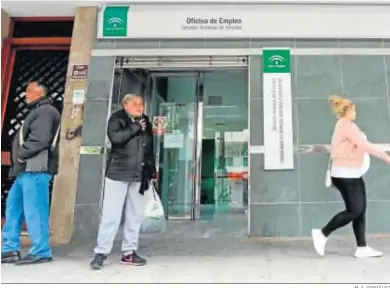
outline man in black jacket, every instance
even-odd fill
[[[152,127],[148,117],[143,114],[144,106],[142,97],[130,94],[126,94],[122,101],[123,108],[113,114],[109,120],[107,133],[112,146],[107,165],[102,216],[97,239],[97,245],[94,250],[95,256],[91,264],[92,269],[101,269],[104,261],[110,252],[124,212],[124,237],[122,245],[123,254],[121,260],[121,264],[134,265],[146,265],[146,260],[137,255],[139,233],[143,219],[144,201],[143,194],[156,179],[156,172],[153,148],[153,138]]]
[[[28,85],[25,96],[30,110],[22,126],[16,134],[12,144],[11,158],[12,164],[10,176],[16,178],[8,194],[6,205],[6,221],[2,233],[2,263],[13,263],[20,265],[33,264],[47,262],[52,260],[52,253],[49,241],[49,187],[52,177],[57,173],[59,153],[57,146],[60,121],[60,113],[52,104],[51,99],[47,96],[47,89],[42,83],[33,82]],[[28,232],[32,245],[26,257],[20,259],[20,243],[19,238],[24,219],[26,221]]]

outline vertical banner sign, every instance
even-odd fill
[[[294,169],[293,125],[292,124],[292,104],[291,81],[290,52],[289,48],[264,48],[263,53],[263,72],[264,126],[264,170],[277,170]]]
[[[109,6],[105,8],[103,14],[103,24],[102,22],[103,28],[103,36],[108,37],[127,37],[128,21],[128,14],[130,7],[128,6]]]

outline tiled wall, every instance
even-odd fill
[[[324,187],[324,176],[329,155],[320,153],[310,153],[314,145],[320,146],[329,143],[335,119],[331,114],[327,102],[328,94],[335,93],[344,94],[353,99],[358,107],[358,123],[373,142],[390,143],[390,100],[388,83],[390,83],[390,56],[293,56],[292,87],[293,100],[294,142],[296,146],[295,171],[265,172],[263,168],[263,154],[251,154],[250,165],[251,178],[250,183],[250,235],[255,236],[296,236],[309,235],[311,228],[323,225],[335,213],[344,208],[338,192]],[[118,40],[95,41],[93,49],[210,48],[260,48],[266,46],[279,46],[302,48],[390,48],[390,40],[298,40],[294,39],[280,40],[249,40],[188,40],[184,41],[166,40],[132,41]],[[90,69],[82,145],[103,145],[104,141],[114,61],[114,57],[92,57]],[[82,155],[80,160],[75,227],[82,235],[96,235],[101,194],[103,157],[99,155]],[[389,221],[390,215],[390,168],[377,160],[373,160],[371,169],[366,176],[366,180],[369,202],[368,207],[367,230],[372,233],[390,233]],[[262,120],[262,87],[261,56],[251,56],[250,75],[250,108],[251,145],[263,145]],[[336,233],[346,233],[348,227]]]
[[[250,191],[251,195],[250,224],[250,235],[255,236],[308,236],[312,228],[322,226],[337,212],[341,211],[344,207],[338,191],[325,188],[324,181],[328,158],[328,154],[311,152],[314,144],[318,147],[329,143],[334,124],[336,120],[330,111],[327,99],[331,93],[346,95],[356,103],[358,116],[357,122],[373,143],[390,143],[390,98],[389,93],[390,73],[390,56],[293,56],[292,82],[294,142],[296,146],[295,165],[296,169],[292,171],[268,172],[263,171],[263,155],[251,154],[251,170]],[[377,160],[372,160],[371,169],[365,177],[368,195],[367,230],[371,233],[390,233],[390,168],[385,164]],[[251,116],[250,123],[251,127],[262,122],[262,100],[261,63],[261,56],[252,56],[250,70],[251,88]],[[251,145],[263,145],[263,135],[251,128]],[[336,233],[345,233],[349,228],[344,228]]]
[[[390,39],[314,39],[279,39],[221,39],[204,39],[191,39],[181,40],[159,39],[154,39],[138,41],[130,39],[110,40],[100,40],[96,39],[94,45],[94,49],[182,49],[180,48],[203,49],[250,48],[275,47],[306,48],[390,48]]]

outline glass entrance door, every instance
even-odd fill
[[[153,75],[153,91],[154,107],[152,114],[157,127],[161,121],[163,128],[155,131],[156,157],[158,163],[159,185],[162,200],[168,219],[198,219],[210,221],[215,221],[219,219],[229,219],[235,215],[244,215],[247,208],[248,195],[247,182],[248,156],[247,152],[248,140],[247,113],[247,71],[225,71],[199,72],[190,74],[178,73],[174,75],[170,73]]]
[[[248,145],[249,135],[248,131],[247,76],[247,70],[226,70],[205,73],[203,78],[204,94],[202,127],[203,125],[202,153],[201,212],[200,219],[219,221],[230,219],[226,225],[230,225],[232,218],[236,219],[245,214],[248,202]]]
[[[196,160],[197,128],[196,122],[198,111],[198,73],[193,73],[188,75],[184,74],[180,76],[163,75],[154,77],[154,86],[153,98],[158,100],[153,119],[154,127],[163,122],[161,129],[154,129],[155,138],[157,169],[159,176],[159,188],[164,208],[168,219],[194,219],[195,208],[197,201],[196,195],[198,181]]]

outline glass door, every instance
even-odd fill
[[[152,121],[154,127],[157,169],[159,177],[159,188],[164,208],[168,219],[194,219],[196,207],[198,207],[197,194],[199,181],[198,172],[196,157],[197,147],[197,135],[198,93],[198,73],[187,74],[183,74],[179,76],[173,76],[166,73],[167,75],[156,74],[159,76],[153,76],[155,85],[153,99],[159,99]]]
[[[168,219],[199,219],[211,221],[218,219],[226,219],[234,215],[244,215],[247,208],[248,198],[247,172],[248,168],[247,83],[247,72],[240,70],[230,70],[228,71],[196,72],[191,74],[182,72],[158,74],[152,74],[154,86],[153,96],[154,106],[153,121],[155,128],[156,158],[158,163],[159,185],[162,200]]]
[[[202,142],[201,203],[201,213],[200,218],[207,220],[223,219],[224,221],[233,215],[245,215],[248,202],[248,143],[249,135],[248,131],[247,78],[247,70],[226,70],[224,71],[211,71],[203,75],[204,97],[202,124],[203,128]]]

